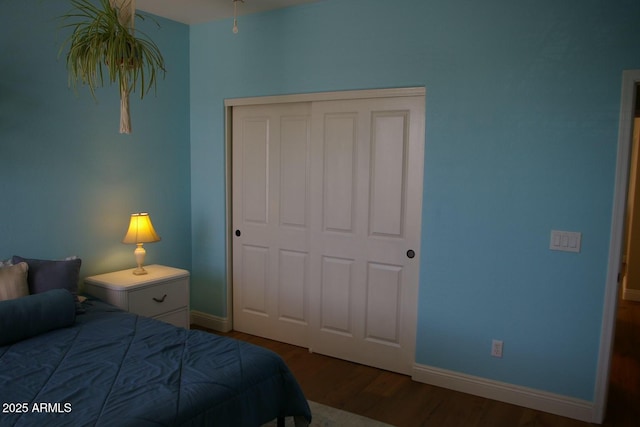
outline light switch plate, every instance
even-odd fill
[[[553,250],[570,252],[579,253],[581,249],[581,233],[579,232],[560,231],[556,230],[551,230],[550,250]]]

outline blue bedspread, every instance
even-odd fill
[[[0,348],[0,426],[137,426],[259,426],[277,417],[300,416],[310,420],[309,407],[296,380],[280,357],[271,351],[243,342],[195,330],[184,330],[165,323],[124,312],[97,300],[87,304],[87,314],[77,315],[75,326],[55,330]]]

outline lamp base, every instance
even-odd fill
[[[149,273],[142,267],[137,267],[139,268],[134,269],[132,273],[135,275],[144,275]]]
[[[143,275],[148,273],[142,266],[143,265],[146,253],[145,249],[143,247],[143,243],[137,243],[137,247],[134,251],[135,259],[136,257],[137,268],[133,270],[133,275]]]

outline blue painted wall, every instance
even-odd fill
[[[609,244],[622,70],[640,68],[640,3],[634,0],[612,2],[573,0],[562,1],[458,0],[326,0],[317,3],[244,17],[240,21],[240,33],[233,36],[229,20],[196,25],[190,31],[192,232],[194,309],[227,317],[225,305],[224,98],[368,88],[423,86],[427,87],[423,226],[417,348],[416,362],[587,400],[593,399]],[[583,232],[583,247],[579,255],[549,251],[550,229]],[[494,359],[489,355],[491,338],[504,340],[504,359]]]
[[[184,268],[191,267],[189,101],[189,26],[159,18],[160,29],[151,21],[138,22],[137,26],[149,34],[159,46],[167,64],[166,79],[158,81],[157,96],[151,94],[142,101],[135,95],[131,96],[132,135],[119,135],[119,99],[116,86],[97,90],[97,104],[85,88],[79,88],[77,95],[68,86],[64,55],[58,60],[58,49],[68,33],[61,29],[58,17],[70,9],[69,2],[27,0],[0,2],[0,53],[0,193],[3,199],[0,210],[0,260],[16,254],[26,257],[56,259],[78,254],[83,260],[81,276],[134,267],[133,246],[120,243],[125,233],[130,212],[148,211],[163,241],[147,245],[147,263],[162,263]]]

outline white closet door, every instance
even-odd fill
[[[400,98],[315,102],[312,106],[310,272],[310,306],[311,310],[310,345],[312,351],[385,369],[410,374],[414,360],[417,307],[424,148],[424,97],[404,97]]]
[[[234,329],[306,347],[313,351],[397,372],[410,373],[414,361],[418,287],[424,147],[424,97],[399,97],[234,107],[232,137],[232,196],[233,235],[233,293]]]
[[[301,346],[308,347],[308,301],[309,265],[308,240],[309,214],[309,193],[308,189],[310,134],[310,105],[306,103],[239,107],[233,109],[232,163],[233,255],[233,323],[236,330]]]

